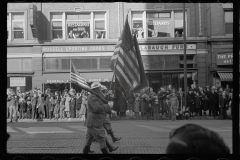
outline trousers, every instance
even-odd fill
[[[94,137],[95,140],[96,138],[96,140],[100,147],[100,149],[106,148],[105,132],[104,128],[102,127],[87,127],[87,131],[85,143],[85,146],[89,146],[90,147],[92,143]]]

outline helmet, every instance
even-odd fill
[[[102,86],[100,83],[101,82],[93,82],[91,85],[91,89],[93,89],[98,88]]]
[[[101,90],[107,90],[107,87],[103,85],[101,85]]]

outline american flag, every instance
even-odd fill
[[[124,28],[121,36],[116,46],[115,47],[114,53],[111,59],[111,63],[110,67],[113,72],[115,67],[115,69],[115,75],[119,82],[119,83],[124,90],[127,91],[131,90],[139,86],[140,84],[140,75],[139,64],[136,53],[134,42],[132,36],[132,35],[128,22],[128,17],[127,15]],[[115,66],[115,64],[116,65],[116,69]]]
[[[70,72],[71,82],[74,82],[78,84],[83,88],[87,89],[91,89],[90,88],[87,83],[85,79],[80,75],[73,63],[71,63],[71,70]]]

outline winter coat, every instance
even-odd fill
[[[195,99],[195,107],[196,109],[200,109],[201,107],[201,97],[200,96],[196,96]]]
[[[228,109],[227,108],[229,104],[228,98],[227,97],[223,98],[222,95],[219,100],[219,106],[224,109]]]
[[[69,113],[70,109],[70,105],[71,97],[66,97],[65,100],[65,111],[68,111]]]
[[[75,97],[71,99],[70,104],[70,112],[71,118],[76,118],[76,98]]]
[[[190,94],[188,93],[186,98],[187,102],[187,107],[191,108],[189,109],[192,110],[193,110],[194,106],[195,98],[194,99],[194,94]]]
[[[206,111],[209,109],[209,100],[207,96],[203,96],[205,97],[202,97],[202,108],[205,112]]]
[[[119,112],[124,112],[125,113],[127,109],[127,102],[124,95],[120,95],[122,96],[120,97],[118,102],[119,108]]]
[[[108,104],[104,104],[102,100],[93,94],[90,94],[88,97],[87,106],[88,104],[88,109],[87,118],[84,125],[88,127],[103,127],[103,122],[105,121],[106,117],[106,112],[111,112],[110,107]]]
[[[215,91],[214,93],[210,92],[209,95],[209,109],[214,110],[216,109],[216,103],[218,99],[218,95]]]
[[[160,92],[156,95],[158,95],[159,105],[161,109],[162,107],[162,111],[164,108],[164,100],[166,97],[166,93],[164,92]]]
[[[25,100],[20,98],[19,103],[20,109],[24,110],[22,111],[25,112],[27,111],[27,104]]]
[[[80,110],[81,108],[82,100],[82,96],[79,97],[75,100],[77,100],[76,105],[76,110]]]

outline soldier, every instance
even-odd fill
[[[14,117],[15,118],[15,122],[19,121],[18,120],[17,116],[18,108],[18,101],[17,97],[12,89],[11,91],[8,95],[7,101],[9,102],[9,106],[10,118],[10,122],[13,122]]]
[[[113,102],[109,101],[108,104],[104,104],[103,100],[104,98],[100,90],[101,84],[98,82],[94,82],[91,84],[91,88],[98,96],[94,94],[90,94],[88,97],[88,104],[87,102],[88,108],[88,115],[84,125],[88,128],[87,129],[86,139],[83,150],[83,154],[88,154],[91,145],[94,137],[96,139],[100,146],[101,151],[105,154],[109,154],[107,147],[110,147],[106,137],[105,132],[103,125],[106,116],[106,112],[111,112],[111,110],[113,106]]]
[[[115,137],[115,135],[113,133],[109,117],[112,111],[113,114],[116,112],[112,110],[110,113],[106,113],[106,117],[103,124],[104,127],[107,132],[107,134],[111,136],[113,142],[118,141],[122,138]],[[111,96],[107,90],[106,86],[102,86],[101,89],[101,91],[105,98],[106,99]]]

